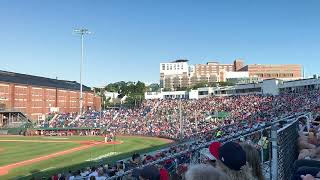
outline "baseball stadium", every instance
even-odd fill
[[[166,147],[175,141],[169,139],[153,137],[136,136],[128,134],[121,134],[117,135],[115,130],[111,131],[107,126],[89,124],[85,125],[73,125],[64,123],[81,123],[79,122],[98,123],[103,118],[96,113],[101,107],[99,98],[90,88],[83,86],[85,112],[82,116],[78,115],[79,108],[79,83],[46,78],[16,73],[1,71],[0,86],[1,101],[0,106],[0,172],[1,179],[26,179],[36,177],[50,177],[50,175],[61,171],[66,167],[72,170],[108,162],[113,163],[119,160],[129,157],[133,152],[138,153],[144,153]],[[100,111],[100,115],[106,116],[105,112]],[[75,106],[74,99],[78,99]],[[65,113],[58,113],[57,111],[67,112]]]
[[[1,71],[0,84],[1,107],[0,114],[0,179],[135,179],[148,177],[144,179],[184,179],[192,175],[191,171],[206,171],[209,165],[222,167],[227,175],[231,178],[241,176],[241,179],[285,179],[294,178],[299,169],[297,163],[302,160],[307,164],[314,165],[317,161],[319,150],[316,145],[319,141],[320,79],[315,78],[273,83],[280,80],[265,80],[255,85],[256,92],[252,92],[250,83],[240,91],[235,91],[241,87],[234,86],[232,93],[223,95],[206,93],[207,97],[192,99],[191,94],[185,98],[174,97],[155,99],[146,99],[132,107],[102,107],[100,94],[83,85],[84,100],[83,109],[78,108],[82,94],[79,90],[80,84],[73,81],[66,81],[10,72]],[[249,157],[253,158],[257,162],[252,162]]]
[[[270,1],[160,0],[0,0],[0,180],[320,180],[320,79],[319,74],[320,60],[320,0],[300,1]]]

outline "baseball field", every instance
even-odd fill
[[[103,137],[95,136],[37,136],[30,137],[22,136],[0,136],[0,179],[30,179],[34,177],[47,177],[53,174],[70,170],[75,170],[95,164],[110,163],[129,157],[135,152],[144,153],[162,148],[168,145],[171,141],[166,139],[130,136],[122,136],[116,137],[116,141],[114,142],[105,143]]]

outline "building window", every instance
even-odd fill
[[[176,70],[176,64],[174,64],[174,70]]]
[[[170,70],[172,70],[172,65],[170,65]]]
[[[165,64],[162,64],[162,70],[165,70]]]
[[[167,70],[169,70],[169,65],[167,63]]]

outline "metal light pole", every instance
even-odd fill
[[[83,97],[82,80],[82,70],[84,58],[83,57],[83,43],[84,35],[92,33],[87,29],[85,28],[79,28],[81,29],[76,29],[73,31],[76,35],[77,34],[81,36],[81,54],[80,71],[80,100],[79,98],[80,108],[79,106],[80,110],[80,115],[82,115],[83,105]]]
[[[102,118],[102,107],[100,110],[100,121]],[[103,100],[102,92],[102,88],[100,88],[100,95],[102,98]]]

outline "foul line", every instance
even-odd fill
[[[0,176],[6,175],[11,169],[26,165],[35,163],[41,161],[46,160],[52,158],[58,157],[59,156],[69,154],[78,151],[90,148],[91,147],[104,144],[120,144],[123,142],[117,142],[118,141],[114,142],[107,143],[101,142],[95,142],[89,145],[85,145],[78,147],[62,151],[47,155],[36,158],[23,161],[0,167]]]

